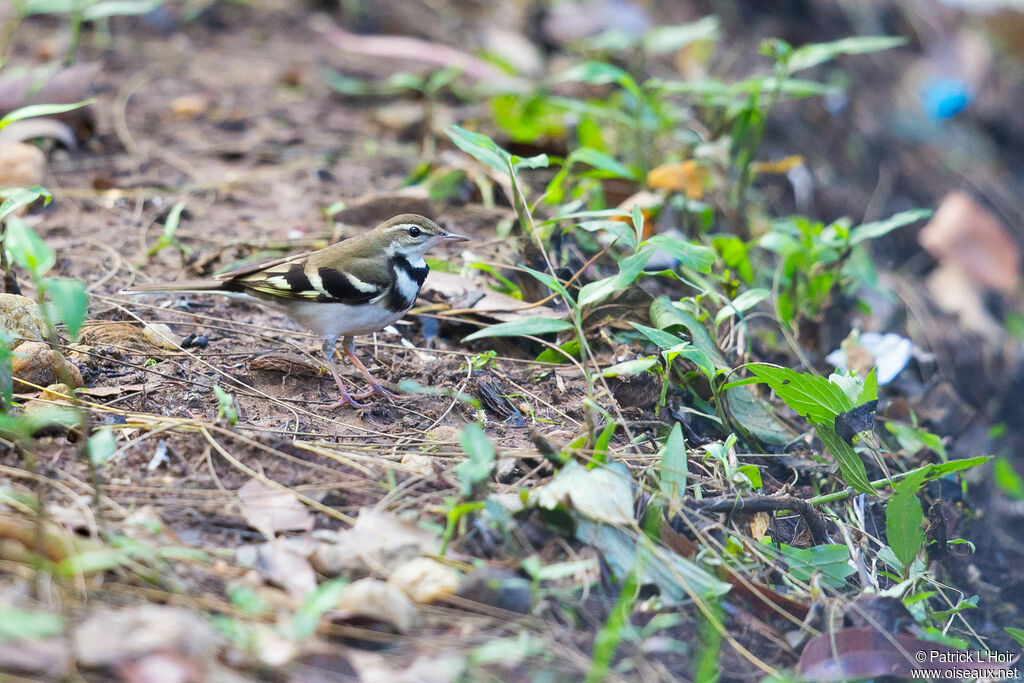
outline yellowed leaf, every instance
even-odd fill
[[[784,174],[798,166],[804,165],[804,158],[800,155],[790,155],[779,160],[767,162],[756,162],[752,164],[752,170],[760,174]]]
[[[702,199],[709,176],[709,170],[691,159],[680,163],[662,165],[650,171],[647,176],[647,183],[651,188],[684,193],[690,199]]]

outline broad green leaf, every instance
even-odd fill
[[[644,35],[642,42],[644,49],[650,52],[670,52],[678,50],[694,42],[707,40],[716,41],[720,38],[719,27],[719,20],[717,16],[711,15],[691,23],[671,26],[657,26]]]
[[[455,145],[481,162],[503,173],[509,172],[510,155],[487,136],[477,132],[469,131],[454,124],[450,124],[445,132]]]
[[[1004,627],[1004,629],[1018,644],[1022,648],[1024,648],[1024,629],[1012,627]]]
[[[519,266],[526,272],[543,284],[564,298],[569,302],[575,301],[563,284],[554,277],[546,273],[524,266]]]
[[[72,339],[76,339],[85,320],[89,304],[89,299],[85,284],[79,280],[59,278],[48,278],[44,281],[47,293],[55,314],[56,321],[64,323]]]
[[[876,491],[869,481],[864,464],[854,448],[839,436],[831,425],[812,422],[819,437],[829,452],[835,457],[845,484],[862,493],[877,495]]]
[[[924,514],[917,493],[926,479],[926,472],[918,469],[897,483],[886,507],[886,531],[888,543],[904,568],[909,568],[911,564],[924,545],[925,537],[922,525]]]
[[[693,594],[707,598],[724,595],[730,590],[730,585],[717,579],[697,564],[679,555],[653,543],[642,533],[626,527],[596,522],[581,516],[577,521],[576,537],[581,541],[596,548],[607,563],[615,577],[621,578],[638,569],[638,582],[643,585],[655,585],[659,590],[662,602],[669,607],[690,601]]]
[[[550,157],[546,154],[541,154],[525,158],[514,155],[509,156],[511,165],[517,169],[525,167],[533,169],[540,168],[547,168],[550,164]]]
[[[820,64],[831,60],[841,55],[863,54],[891,49],[906,44],[907,40],[903,37],[889,36],[858,36],[825,43],[808,44],[794,50],[790,56],[787,64],[791,74]]]
[[[83,10],[83,18],[88,21],[92,21],[117,16],[135,16],[148,14],[163,4],[164,0],[102,0],[86,4]]]
[[[720,350],[703,324],[692,315],[675,306],[667,296],[660,296],[651,303],[649,313],[651,319],[655,326],[663,330],[669,330],[677,326],[683,327],[689,334],[694,345],[706,354],[715,364],[718,369],[725,369],[728,365]]]
[[[67,112],[86,106],[95,101],[91,99],[71,104],[38,104],[25,106],[10,112],[0,118],[0,131],[11,123],[28,118],[46,116],[50,116]]]
[[[0,190],[0,196],[5,197],[1,205],[0,203],[0,221],[2,221],[9,215],[42,197],[47,205],[52,199],[51,193],[40,186],[35,186],[30,188],[16,188]]]
[[[650,370],[659,364],[657,356],[649,356],[623,362],[609,366],[602,371],[602,376],[607,378],[620,377],[628,377],[637,375]]]
[[[621,68],[605,63],[593,61],[587,61],[575,65],[559,76],[558,80],[563,82],[568,81],[582,82],[595,85],[617,84],[639,96],[641,92],[633,77]]]
[[[1024,477],[1017,473],[1016,471],[1007,459],[1001,457],[995,461],[993,469],[994,480],[997,487],[1006,495],[1013,500],[1019,501],[1024,499]]]
[[[222,418],[227,420],[229,424],[236,424],[238,419],[237,411],[235,407],[234,396],[220,387],[220,386],[214,383],[213,389],[218,405],[218,419]]]
[[[632,284],[641,273],[654,253],[654,249],[644,249],[623,259],[619,263],[620,272],[616,275],[584,285],[579,292],[577,300],[579,305],[583,306],[599,302]]]
[[[486,327],[465,337],[462,342],[473,341],[479,339],[491,337],[530,336],[535,336],[559,332],[572,329],[572,325],[565,320],[545,317],[536,317],[500,323]]]
[[[862,224],[850,230],[849,245],[856,245],[866,240],[882,236],[894,230],[930,216],[933,211],[925,209],[915,209],[906,211],[896,214],[885,220]]]
[[[461,493],[464,499],[470,497],[478,485],[487,481],[492,471],[495,459],[495,450],[483,429],[479,424],[474,422],[467,425],[460,436],[460,445],[463,451],[467,454],[468,458],[457,465],[455,471],[461,485]]]
[[[832,424],[837,416],[854,408],[853,401],[846,395],[841,387],[822,377],[789,369],[762,364],[750,364],[749,369],[752,374],[765,383],[792,409],[812,422]]]
[[[591,220],[582,222],[573,227],[592,232],[600,230],[604,230],[615,237],[620,245],[630,249],[636,248],[636,236],[633,230],[628,223],[622,221],[606,220]]]
[[[739,313],[745,312],[770,296],[770,292],[763,288],[752,288],[743,292],[739,295],[728,305],[719,310],[715,318],[715,324],[717,325],[728,318]]]
[[[676,422],[671,431],[662,449],[659,471],[659,482],[661,494],[668,500],[684,497],[687,485],[688,461],[685,441],[680,423]]]
[[[782,556],[787,561],[789,572],[799,581],[809,581],[815,572],[820,572],[825,578],[828,584],[834,587],[845,587],[845,579],[856,571],[850,562],[850,552],[846,545],[820,545],[805,549],[797,548],[784,544],[779,544],[779,551],[766,536],[761,543],[761,550],[767,554],[773,555],[780,551]]]
[[[97,573],[120,567],[132,562],[132,555],[121,548],[104,548],[78,553],[65,559],[56,566],[55,571],[58,575],[67,577]]]
[[[0,642],[7,641],[32,640],[62,634],[65,628],[65,620],[61,615],[50,612],[27,610],[12,606],[2,606],[0,610]]]
[[[111,427],[107,425],[98,429],[89,437],[88,444],[88,451],[91,462],[97,466],[102,466],[117,449],[116,438]]]
[[[608,155],[592,148],[582,147],[570,153],[569,162],[582,162],[615,176],[640,182],[641,178],[639,174]]]
[[[15,263],[37,276],[42,276],[52,268],[56,261],[54,253],[50,250],[39,236],[27,223],[16,216],[10,215],[7,219],[6,237],[4,245],[10,254]]]
[[[792,442],[797,435],[785,423],[778,419],[774,408],[761,399],[751,387],[734,385],[724,390],[726,412],[732,425],[740,432],[763,444],[782,446]]]
[[[877,367],[873,367],[864,380],[863,388],[854,401],[856,405],[861,405],[864,403],[878,399],[878,390]]]
[[[681,263],[685,267],[700,273],[709,273],[717,258],[714,249],[663,234],[656,234],[643,243],[664,252]]]
[[[3,399],[3,404],[0,408],[0,412],[9,410],[12,402],[13,394],[13,383],[12,354],[10,345],[14,342],[14,338],[3,330],[0,330],[0,393]]]
[[[676,335],[666,331],[637,323],[631,322],[629,324],[646,337],[650,342],[663,349],[669,349],[687,343],[689,343]]]

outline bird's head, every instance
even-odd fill
[[[386,251],[394,255],[400,255],[411,261],[420,260],[429,249],[442,242],[453,241],[463,241],[469,238],[449,232],[430,219],[416,214],[401,214],[376,227],[386,245]]]

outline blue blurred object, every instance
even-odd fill
[[[925,84],[921,95],[925,111],[932,119],[939,120],[949,119],[965,110],[972,99],[965,83],[959,79],[951,78],[931,80]]]

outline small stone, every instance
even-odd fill
[[[0,187],[32,187],[42,183],[46,165],[46,156],[37,146],[20,142],[0,142]]]
[[[435,475],[434,459],[429,456],[412,453],[408,453],[402,457],[401,463],[409,473],[417,476],[428,477]]]
[[[73,386],[77,388],[83,386],[83,380],[80,372],[76,366],[64,360],[45,343],[33,341],[23,343],[14,349],[14,356],[12,360],[12,368],[14,377],[24,382],[43,387],[61,382],[65,379],[62,372],[62,366],[66,367]]]
[[[27,297],[15,294],[3,293],[0,297],[0,330],[16,338],[42,341],[45,329],[45,324],[39,315],[36,303]]]

